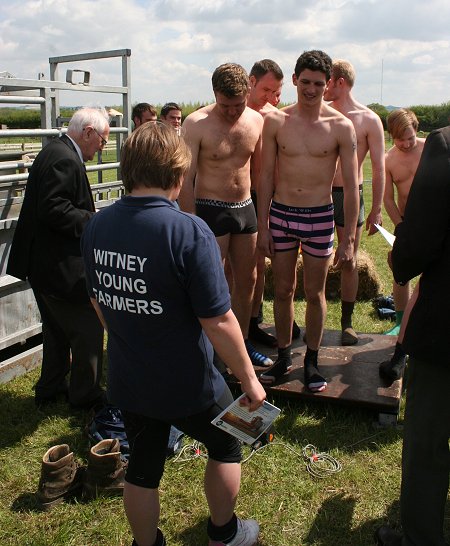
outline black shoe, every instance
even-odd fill
[[[35,395],[34,399],[36,407],[40,409],[44,408],[50,405],[55,404],[62,400],[67,401],[68,395],[67,391],[63,391],[56,394],[49,396]]]
[[[265,331],[256,324],[251,321],[249,329],[249,337],[253,342],[261,344],[268,347],[272,348],[277,346],[277,339],[271,334]]]
[[[392,381],[398,380],[402,377],[406,364],[407,359],[407,355],[403,355],[398,358],[391,358],[391,360],[382,362],[379,367],[379,373],[382,378]]]
[[[92,400],[88,402],[81,404],[70,404],[71,409],[77,411],[86,411],[96,413],[109,404],[105,392],[102,392],[99,396]]]
[[[300,338],[301,333],[301,329],[300,328],[295,321],[293,321],[292,332],[292,339],[296,339]]]
[[[380,526],[376,531],[374,536],[375,542],[379,546],[401,546],[402,540],[402,535],[392,529],[388,526]]]

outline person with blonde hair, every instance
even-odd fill
[[[359,278],[357,266],[357,253],[361,239],[364,223],[369,235],[377,233],[376,224],[382,225],[382,205],[385,179],[384,156],[385,152],[384,131],[382,123],[378,115],[370,109],[357,101],[352,94],[356,76],[354,68],[349,61],[339,59],[333,60],[331,75],[324,96],[325,101],[331,101],[330,105],[352,121],[357,138],[358,179],[359,189],[359,211],[355,236],[354,259],[344,264],[341,271],[341,345],[352,345],[358,343],[358,336],[353,327],[352,318],[358,291]],[[339,164],[334,178],[332,192],[334,207],[334,215],[338,242],[345,232],[344,191],[342,172]],[[372,193],[372,205],[370,211],[365,221],[365,216],[363,192],[363,161],[369,153],[372,169],[371,189]]]
[[[230,308],[230,298],[219,251],[214,235],[203,220],[180,210],[175,203],[191,160],[190,151],[183,139],[172,128],[161,123],[146,123],[132,133],[124,143],[121,168],[127,195],[96,215],[88,225],[83,237],[82,246],[91,300],[108,332],[108,395],[110,402],[121,409],[130,446],[130,459],[125,479],[124,498],[125,511],[133,532],[135,546],[164,546],[167,542],[158,526],[160,509],[158,488],[163,472],[170,427],[174,426],[205,445],[209,455],[205,475],[205,491],[210,513],[207,530],[211,546],[252,546],[257,540],[259,526],[255,520],[242,520],[235,515],[234,510],[240,486],[241,445],[235,438],[211,424],[212,420],[233,401],[229,388],[213,363],[213,347],[239,380],[249,409],[253,411],[263,403],[266,394],[258,381],[247,353],[237,320]]]

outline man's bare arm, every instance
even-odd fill
[[[394,185],[391,173],[389,170],[388,166],[386,166],[386,180],[384,196],[384,205],[387,213],[390,218],[395,226],[402,221],[402,217],[395,201],[395,194]]]
[[[266,397],[265,391],[256,376],[245,346],[240,327],[234,314],[231,310],[226,313],[217,317],[207,318],[199,318],[200,323],[206,334],[220,357],[241,383],[242,392],[246,393],[249,400],[249,407],[250,411],[254,411],[262,404]]]
[[[190,213],[195,214],[195,207],[194,186],[198,163],[198,157],[200,150],[200,135],[197,134],[197,127],[194,119],[190,116],[188,116],[183,125],[184,137],[186,142],[190,149],[192,157],[190,167],[184,178],[183,184],[178,199],[179,206],[182,210]]]
[[[385,142],[383,124],[377,115],[370,127],[368,134],[368,143],[372,169],[372,207],[366,219],[366,229],[369,235],[373,235],[377,230],[374,225],[376,223],[382,225],[382,208],[385,183]]]
[[[262,158],[261,173],[259,183],[258,196],[258,247],[263,254],[269,257],[273,256],[273,241],[269,231],[269,212],[275,186],[274,181],[274,177],[277,155],[277,149],[276,132],[278,125],[276,116],[281,115],[277,113],[265,115],[262,137],[262,149],[261,154]]]
[[[341,267],[343,262],[353,260],[354,254],[354,245],[357,220],[359,212],[358,169],[357,155],[356,148],[357,144],[355,130],[350,120],[342,129],[342,134],[339,140],[339,156],[343,181],[344,195],[344,208],[345,226],[343,236],[339,242],[335,255],[334,264],[337,268]]]

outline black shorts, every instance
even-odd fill
[[[186,434],[205,445],[208,451],[208,456],[215,461],[227,463],[239,463],[241,459],[241,444],[236,438],[212,425],[211,421],[233,401],[233,396],[226,385],[224,391],[217,403],[201,413],[188,417],[171,420],[167,422],[132,413],[122,410],[126,433],[130,448],[129,464],[126,474],[125,481],[140,487],[157,489],[164,471],[170,428],[172,424]]]
[[[209,199],[196,199],[196,214],[206,222],[216,237],[218,237],[229,234],[235,235],[240,234],[252,234],[257,232],[257,222],[255,208],[251,199],[240,202],[226,202]]]
[[[343,187],[336,186],[332,188],[332,197],[334,208],[334,220],[336,225],[340,227],[345,227],[344,208],[344,198]],[[360,203],[359,214],[357,221],[357,227],[364,225],[365,214],[363,192],[363,187],[360,183],[359,188]]]

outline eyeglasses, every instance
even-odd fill
[[[103,138],[94,127],[91,127],[100,138],[101,140],[102,147],[105,147],[108,143],[108,141]]]

